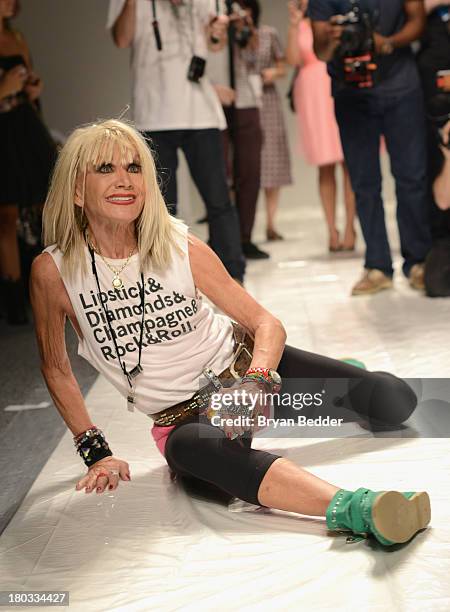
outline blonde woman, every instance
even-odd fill
[[[327,518],[328,528],[369,533],[386,545],[406,541],[429,522],[429,501],[427,493],[374,492],[361,488],[354,492],[339,488],[312,475],[281,456],[251,448],[251,433],[255,428],[255,419],[266,414],[270,397],[276,398],[283,380],[300,375],[318,379],[321,390],[324,378],[353,378],[353,401],[366,419],[400,423],[413,411],[417,399],[408,385],[388,374],[364,372],[347,364],[285,346],[286,333],[280,321],[257,303],[227,272],[210,247],[188,233],[186,226],[169,215],[158,187],[153,159],[142,136],[123,122],[112,120],[75,130],[60,153],[44,212],[45,251],[33,264],[31,291],[44,377],[53,400],[74,437],[75,446],[88,469],[75,488],[101,493],[131,479],[129,463],[113,454],[101,430],[93,424],[69,362],[64,343],[64,326],[68,317],[78,336],[81,354],[118,389],[130,409],[142,411],[154,421],[152,435],[174,474],[212,485],[229,496],[265,506]],[[200,291],[236,322],[216,313],[201,299]],[[256,398],[250,410],[247,397]],[[223,388],[225,382],[233,382],[232,388]]]

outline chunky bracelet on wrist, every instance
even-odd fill
[[[73,438],[76,450],[83,460],[86,466],[90,467],[95,463],[108,456],[112,456],[112,453],[102,431],[96,427],[93,427]]]
[[[243,383],[250,382],[259,382],[271,388],[271,384],[270,383],[263,375],[254,373],[256,374],[247,374],[243,377],[241,382]]]
[[[269,368],[255,367],[251,367],[244,373],[244,378],[249,380],[253,379],[265,381],[267,385],[269,385],[272,391],[277,393],[281,388],[281,377],[276,371]]]
[[[92,425],[92,426],[85,430],[75,436],[73,436],[73,440],[76,447],[76,445],[78,440],[79,440],[88,432],[95,430],[100,431],[95,425]]]

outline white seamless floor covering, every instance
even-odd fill
[[[347,544],[344,536],[329,536],[323,519],[252,508],[245,512],[232,512],[222,505],[192,498],[170,481],[166,465],[150,439],[150,423],[144,415],[129,414],[113,389],[100,377],[86,399],[95,423],[103,428],[115,454],[129,462],[133,481],[121,484],[116,492],[99,496],[73,490],[84,469],[74,453],[70,434],[64,436],[0,540],[0,590],[69,590],[71,611],[226,610],[321,610],[448,611],[450,607],[450,444],[446,438],[375,438],[355,425],[354,436],[343,439],[258,439],[254,446],[280,452],[321,477],[347,489],[365,486],[375,489],[428,490],[432,501],[432,525],[406,546],[387,551],[367,542]],[[360,255],[329,257],[324,251],[325,239],[319,211],[312,208],[301,213],[292,202],[281,214],[280,228],[290,239],[268,247],[273,255],[269,263],[251,263],[247,285],[251,293],[285,322],[290,344],[336,357],[352,356],[365,361],[370,370],[386,369],[405,377],[447,377],[450,330],[448,323],[449,301],[427,299],[413,292],[398,274],[395,290],[369,298],[349,299],[349,289],[361,271]]]

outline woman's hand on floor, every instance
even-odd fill
[[[131,480],[129,466],[127,462],[111,455],[99,461],[89,468],[87,475],[80,479],[76,486],[76,490],[80,490],[84,488],[86,493],[91,493],[95,488],[97,493],[101,493],[106,489],[111,490],[115,490],[118,486],[120,479],[126,481]]]

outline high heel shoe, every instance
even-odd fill
[[[352,237],[353,235],[352,240],[350,243],[346,243],[344,239],[344,242],[340,245],[342,251],[349,252],[355,251],[356,236],[356,232],[354,231],[353,230]]]
[[[349,531],[354,533],[347,541],[356,541],[373,535],[382,545],[387,546],[407,542],[419,531],[425,528],[429,524],[431,517],[430,500],[427,492],[408,492],[386,491],[377,492],[362,487],[353,492],[341,489],[334,496],[326,511],[326,522],[329,529],[333,531]]]
[[[338,252],[342,250],[342,246],[339,241],[339,234],[340,233],[336,232],[336,241],[333,245],[331,238],[330,237],[329,246],[329,252],[331,253]]]
[[[284,237],[274,230],[272,229],[267,229],[266,232],[266,236],[268,241],[275,241],[284,240]]]

